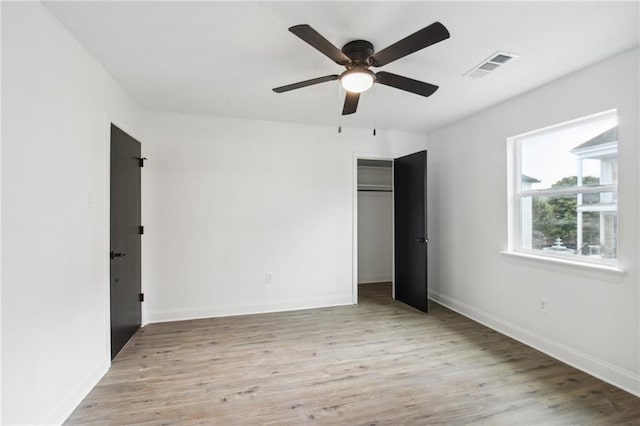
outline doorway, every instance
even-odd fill
[[[393,161],[384,159],[357,159],[357,250],[358,254],[357,263],[357,289],[359,297],[393,298]]]
[[[394,159],[354,154],[354,198],[353,295],[354,303],[358,303],[359,285],[377,284],[379,291],[375,292],[377,298],[382,297],[383,283],[390,289],[390,296],[407,305],[426,313],[428,308],[427,297],[428,263],[427,259],[429,239],[427,233],[427,151],[421,151]]]
[[[110,297],[111,359],[113,359],[141,326],[141,236],[142,232],[141,221],[141,143],[111,123],[110,190]]]

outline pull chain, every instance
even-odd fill
[[[337,104],[338,104],[337,112],[338,132],[338,133],[342,133],[341,120],[340,106],[342,97],[342,88],[340,83],[338,83],[338,92],[337,90],[338,96],[338,100]]]
[[[377,105],[376,101],[377,101],[377,93],[375,85],[375,82],[372,88],[372,94],[374,99],[373,100],[372,105]],[[376,136],[376,117],[375,112],[374,110],[373,119],[373,136]]]

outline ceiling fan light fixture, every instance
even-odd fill
[[[375,81],[375,74],[366,68],[353,68],[344,72],[340,77],[340,83],[345,90],[352,93],[361,93],[371,88]]]

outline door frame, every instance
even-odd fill
[[[104,182],[104,208],[103,213],[105,218],[103,232],[104,244],[103,251],[104,255],[103,265],[104,277],[103,290],[104,310],[105,314],[104,319],[104,352],[109,368],[111,364],[111,319],[110,315],[111,305],[111,300],[110,296],[111,290],[111,275],[110,271],[111,265],[111,260],[109,256],[110,250],[110,245],[111,229],[110,225],[111,199],[110,195],[111,191],[111,125],[114,125],[141,143],[142,150],[142,140],[131,129],[131,123],[121,121],[106,111],[103,118],[104,140],[103,146],[104,154],[103,172]],[[141,311],[141,328],[147,324],[144,304],[142,304]],[[143,178],[141,175],[141,217],[144,210],[143,204],[142,185]],[[144,293],[144,282],[143,278],[144,274],[141,269],[141,292]],[[141,251],[144,243],[144,239],[141,240]]]
[[[358,159],[369,160],[380,160],[392,162],[392,189],[393,187],[393,161],[395,157],[393,153],[364,153],[354,152],[352,160],[352,174],[353,178],[352,195],[352,209],[353,213],[352,224],[352,290],[353,304],[358,304]],[[395,298],[395,264],[394,227],[395,213],[392,208],[391,225],[392,233],[392,297]],[[394,194],[392,190],[392,206],[394,201]]]

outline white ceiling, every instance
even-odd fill
[[[639,44],[638,2],[426,2],[111,2],[47,2],[47,7],[86,47],[143,107],[153,110],[307,123],[427,132]],[[379,69],[440,85],[440,89],[429,99],[378,84],[361,97],[358,113],[340,118],[339,82],[330,82],[282,94],[273,93],[271,88],[324,75],[340,73],[342,68],[287,31],[291,25],[309,24],[338,47],[351,40],[360,38],[372,41],[377,51],[435,21],[440,21],[448,28],[451,38]],[[464,73],[497,50],[516,52],[520,58],[481,79],[463,77]]]

